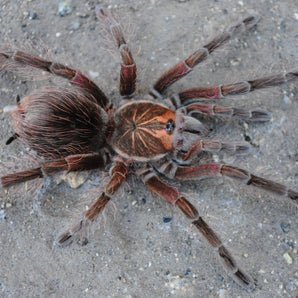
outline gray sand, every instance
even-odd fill
[[[75,191],[66,182],[56,186],[56,179],[47,179],[41,192],[37,185],[30,193],[23,185],[7,193],[0,189],[0,296],[7,297],[263,297],[295,297],[297,293],[297,217],[292,206],[276,196],[229,180],[174,183],[197,207],[231,250],[239,262],[259,283],[254,293],[247,293],[227,276],[206,243],[180,212],[149,193],[140,181],[132,178],[107,209],[91,237],[89,245],[82,247],[76,244],[64,249],[53,249],[52,244],[57,235],[85,205],[86,201],[96,198],[107,181],[106,176],[93,172],[83,186]],[[298,10],[294,0],[278,1],[204,1],[112,0],[108,3],[120,17],[127,31],[133,31],[128,37],[139,69],[138,92],[145,95],[153,83],[163,72],[209,40],[220,30],[257,9],[262,19],[256,28],[234,40],[189,75],[169,88],[168,94],[196,86],[230,83],[291,69],[298,64],[297,38]],[[27,48],[29,43],[46,45],[54,59],[79,69],[94,80],[114,102],[118,102],[119,58],[111,54],[100,25],[89,6],[76,0],[71,2],[74,11],[63,17],[58,16],[58,1],[12,1],[0,0],[0,42]],[[241,141],[248,135],[253,145],[250,155],[240,158],[225,156],[219,158],[225,162],[239,166],[297,189],[297,82],[285,86],[219,101],[225,105],[268,109],[272,114],[272,121],[264,124],[247,124],[237,121],[211,123],[219,139]],[[5,142],[12,132],[8,115],[1,113],[1,143],[0,147],[1,173],[13,171],[15,163],[26,159],[25,149],[16,142],[7,147]],[[10,74],[0,74],[0,108],[14,103],[16,95],[24,96],[44,83],[28,81]],[[89,1],[103,5],[108,1]],[[171,218],[170,222],[165,222],[164,218]]]

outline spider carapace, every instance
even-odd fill
[[[139,101],[126,104],[115,113],[114,122],[114,127],[115,129],[112,138],[112,147],[119,155],[139,161],[149,161],[153,159],[159,159],[173,149],[174,135],[173,137],[175,118],[175,112],[160,104],[143,101]]]
[[[1,177],[2,186],[6,187],[29,180],[50,176],[60,171],[75,171],[110,168],[110,179],[104,190],[78,221],[59,236],[55,243],[60,246],[67,245],[77,238],[86,244],[86,230],[98,217],[119,188],[131,173],[137,175],[151,191],[178,208],[188,217],[214,250],[229,275],[244,288],[252,290],[255,286],[255,280],[237,265],[236,261],[217,235],[201,216],[195,206],[170,183],[174,179],[182,180],[199,179],[203,177],[231,177],[250,185],[274,192],[297,206],[298,193],[284,185],[254,175],[243,169],[230,165],[204,161],[203,154],[209,153],[246,154],[250,146],[244,142],[223,142],[207,136],[208,129],[201,123],[199,116],[205,115],[230,119],[235,117],[247,121],[266,121],[270,119],[269,113],[261,110],[248,110],[214,104],[210,100],[244,93],[289,82],[297,82],[298,69],[287,72],[233,84],[208,87],[198,87],[186,90],[167,98],[163,98],[164,91],[173,83],[187,74],[199,63],[205,60],[211,53],[224,44],[235,35],[255,26],[258,21],[257,15],[249,16],[230,27],[168,71],[157,80],[150,92],[151,100],[137,100],[135,96],[136,84],[136,65],[120,25],[111,14],[100,8],[97,12],[98,17],[103,20],[119,51],[122,60],[120,78],[120,95],[126,99],[123,104],[114,108],[102,90],[93,82],[83,74],[64,65],[52,62],[19,50],[14,51],[9,48],[0,48],[0,70],[39,69],[50,74],[66,78],[72,86],[67,88],[53,87],[44,88],[29,95],[18,101],[17,107],[12,113],[12,122],[15,132],[7,144],[18,138],[36,152],[36,158],[40,163],[39,167],[7,175]],[[204,104],[199,99],[205,99]]]

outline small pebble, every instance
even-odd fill
[[[80,26],[81,25],[77,22],[75,22],[71,24],[71,28],[74,30],[77,30]]]
[[[2,111],[4,112],[2,113],[8,113],[16,110],[17,108],[17,106],[15,105],[8,105],[4,107]]]
[[[5,220],[6,219],[6,215],[4,210],[0,210],[0,219]]]
[[[286,242],[286,243],[289,247],[294,248],[295,246],[294,242],[288,241],[290,242]]]
[[[93,79],[99,76],[99,72],[94,72],[96,71],[89,70],[88,73],[91,78],[92,79]]]
[[[286,261],[288,264],[292,264],[293,262],[292,257],[286,252],[283,256]]]
[[[264,274],[266,272],[262,269],[260,269],[259,272],[260,274]]]
[[[219,292],[219,296],[220,298],[224,298],[229,297],[229,294],[227,290],[225,289],[220,289]]]
[[[37,18],[37,14],[34,12],[30,11],[29,14],[29,19],[33,20]]]
[[[192,270],[188,268],[185,273],[185,276],[188,276],[191,271]]]
[[[239,65],[239,61],[237,60],[231,60],[230,63],[232,66],[238,66]]]
[[[173,219],[168,217],[167,217],[163,217],[163,221],[164,223],[168,223]]]
[[[280,226],[282,230],[284,233],[288,233],[290,229],[290,224],[282,222],[281,222]]]
[[[6,208],[11,208],[12,206],[12,204],[8,202],[6,204]]]
[[[84,176],[84,175],[77,172],[70,172],[68,173],[67,173],[61,177],[61,180],[67,182],[70,187],[74,189],[78,188],[82,185],[84,184],[87,179],[87,176]]]
[[[290,98],[289,97],[285,95],[283,99],[286,104],[289,104],[290,102]]]
[[[64,16],[71,13],[72,11],[71,0],[59,0],[58,8],[58,12],[59,16],[63,17]]]

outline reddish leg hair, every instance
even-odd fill
[[[203,219],[199,214],[198,210],[184,197],[180,194],[178,190],[159,179],[150,169],[148,171],[143,173],[142,178],[144,182],[149,189],[160,197],[164,199],[169,203],[179,208],[199,231],[208,242],[217,254],[221,263],[225,269],[228,275],[232,277],[235,281],[243,287],[249,290],[253,290],[255,287],[255,282],[247,273],[240,268],[238,266],[235,259],[224,245],[218,236],[213,230]]]
[[[247,143],[235,142],[231,142],[227,143],[214,140],[201,140],[192,145],[191,147],[187,153],[185,155],[183,159],[185,161],[189,160],[198,155],[199,153],[204,152],[223,153],[227,153],[233,155],[243,155],[248,153],[250,147]]]
[[[120,93],[123,97],[128,98],[132,97],[136,89],[136,84],[137,70],[136,65],[131,52],[126,42],[121,26],[110,13],[108,13],[103,9],[101,7],[97,7],[97,14],[98,18],[102,19],[105,23],[108,28],[108,30],[112,36],[121,56],[122,61],[121,65],[120,78]]]
[[[244,182],[248,185],[252,185],[272,192],[277,194],[281,196],[285,196],[290,198],[291,202],[297,205],[298,203],[298,193],[291,189],[288,189],[286,186],[264,178],[256,176],[243,169],[233,166],[216,163],[209,164],[205,164],[192,167],[177,167],[174,177],[178,179],[183,180],[199,179],[209,177],[220,177],[225,176],[240,180]]]
[[[257,110],[249,110],[233,107],[228,107],[211,104],[206,104],[196,103],[185,107],[186,113],[192,115],[196,113],[203,114],[210,116],[220,117],[227,118],[238,118],[247,121],[255,121],[262,122],[269,121],[271,116],[268,112],[261,110],[255,109]]]
[[[93,224],[102,212],[109,201],[111,196],[116,193],[119,188],[126,179],[128,174],[127,166],[122,162],[118,162],[114,164],[111,173],[111,177],[109,182],[104,191],[99,197],[88,209],[82,216],[77,223],[72,226],[58,236],[55,244],[61,247],[66,246],[72,243],[77,236],[80,244],[84,245],[88,243],[87,235],[89,227]]]
[[[234,84],[214,86],[212,87],[201,87],[189,89],[182,92],[178,94],[181,104],[185,104],[188,100],[204,98],[205,99],[217,99],[222,98],[229,95],[237,95],[247,93],[256,90],[265,88],[272,87],[286,83],[294,80],[298,78],[298,69],[294,69],[286,73],[281,73],[253,80],[234,83]]]
[[[3,187],[9,187],[16,184],[35,179],[50,176],[55,174],[61,171],[80,171],[101,168],[105,165],[105,160],[101,154],[95,153],[85,154],[71,155],[61,159],[49,162],[44,165],[40,167],[19,172],[7,175],[1,177],[1,183]]]
[[[153,97],[158,97],[162,92],[172,84],[190,72],[198,64],[207,59],[210,54],[219,47],[226,43],[229,40],[236,34],[240,33],[254,26],[258,22],[259,18],[256,16],[250,16],[235,25],[230,27],[223,32],[212,40],[201,49],[199,49],[196,51],[186,59],[182,61],[172,68],[167,72],[160,77],[154,85],[152,92]]]
[[[71,84],[81,88],[93,95],[96,101],[101,107],[105,109],[108,102],[108,99],[100,88],[92,81],[87,77],[80,72],[72,69],[66,66],[59,63],[52,62],[32,55],[23,51],[0,51],[0,70],[13,66],[17,68],[20,68],[24,66],[28,66],[34,68],[36,68],[67,79]]]

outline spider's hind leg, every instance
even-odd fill
[[[62,247],[66,246],[70,244],[78,237],[79,242],[82,246],[88,243],[87,235],[88,229],[96,220],[102,212],[109,201],[114,193],[115,194],[122,184],[127,178],[128,172],[126,165],[122,162],[115,162],[111,170],[111,177],[109,182],[105,189],[105,192],[102,193],[99,198],[95,201],[75,224],[71,226],[58,236],[57,240],[55,242],[56,245]]]

